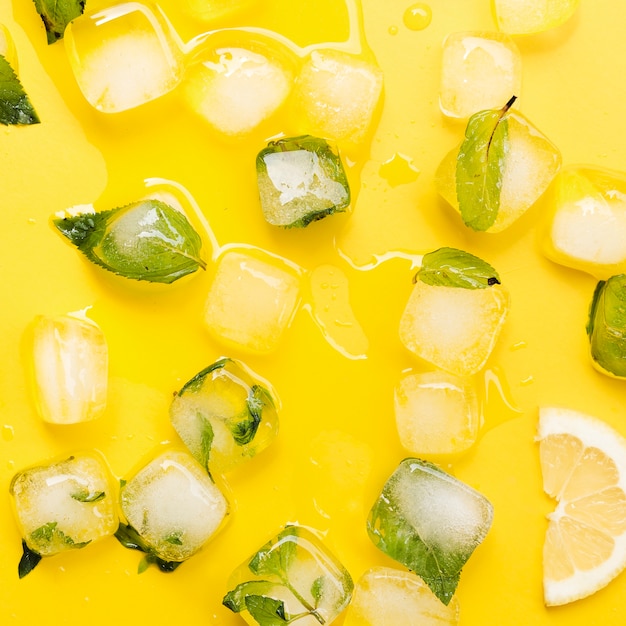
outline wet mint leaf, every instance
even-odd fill
[[[291,621],[286,617],[284,603],[283,601],[263,596],[253,595],[245,596],[245,604],[248,611],[260,626],[283,626]]]
[[[275,585],[273,582],[254,580],[245,582],[238,585],[224,596],[222,603],[232,611],[237,613],[246,609],[245,600],[246,596],[267,596],[270,591]]]
[[[313,583],[311,587],[311,594],[314,599],[316,608],[319,604],[319,603],[323,596],[325,577],[321,576],[316,578]]]
[[[214,437],[214,432],[210,420],[198,413],[198,419],[201,425],[200,460],[201,465],[206,469],[208,469],[208,464],[210,459],[211,449]]]
[[[292,526],[288,526],[275,538],[263,546],[255,555],[248,564],[249,569],[258,576],[272,575],[283,581],[288,581],[288,571],[292,563],[296,559],[297,543],[297,528]]]
[[[63,37],[66,26],[74,19],[82,15],[85,5],[85,0],[34,0],[35,7],[45,25],[48,44],[52,44]]]
[[[0,55],[0,124],[7,125],[28,125],[40,123],[39,118],[13,69],[4,56]]]
[[[202,241],[185,216],[179,211],[161,201],[145,200],[107,211],[96,213],[90,213],[52,219],[54,226],[66,237],[92,262],[116,274],[132,279],[169,284],[201,268],[205,270],[206,264],[200,256]]]
[[[23,553],[18,566],[18,575],[20,579],[24,578],[27,575],[38,565],[42,558],[40,554],[30,549],[24,540],[22,542]]]
[[[144,558],[140,562],[138,568],[138,573],[142,573],[152,564],[156,565],[161,572],[170,573],[174,571],[180,566],[182,562],[174,561],[166,561],[157,556],[149,545],[147,544],[134,527],[121,523],[114,535],[117,540],[126,548],[139,551],[145,554]]]
[[[456,190],[460,213],[465,224],[476,231],[487,231],[494,223],[497,217],[500,205],[500,198],[506,154],[508,149],[508,122],[506,114],[516,99],[514,95],[502,109],[482,111],[473,115],[468,122],[465,133],[465,138],[459,150],[456,165]]]
[[[471,289],[480,289],[489,287],[496,284],[500,284],[499,276],[493,267],[481,259],[467,252],[453,248],[441,248],[423,256],[422,266],[415,277],[415,281],[419,280],[431,286],[441,286]]]
[[[95,492],[91,492],[86,489],[70,494],[74,500],[85,503],[93,503],[98,502],[106,497],[105,491]]]

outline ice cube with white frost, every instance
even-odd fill
[[[380,495],[370,511],[367,522],[367,530],[370,538],[379,549],[420,576],[442,602],[449,606],[460,578],[461,570],[474,551],[486,537],[493,521],[493,507],[486,497],[433,464],[416,458],[408,458],[401,462],[384,486]]]
[[[423,581],[412,572],[388,567],[378,566],[367,570],[356,583],[353,599],[346,614],[344,626],[456,626],[459,622],[459,603],[455,596],[447,606],[440,601]]]
[[[24,555],[19,569],[20,577],[29,573],[41,557],[54,555],[67,550],[82,548],[91,543],[113,534],[118,526],[116,507],[117,495],[110,473],[103,458],[95,452],[75,454],[60,461],[34,466],[18,472],[11,481],[10,489],[18,526],[24,542]]]
[[[381,97],[383,85],[383,72],[375,63],[357,56],[340,51],[317,49],[306,58],[297,78],[294,93],[294,102],[301,127],[311,134],[336,141],[342,149],[351,149],[363,143],[371,130]]]
[[[242,363],[229,358],[221,358],[202,370],[186,383],[173,399],[169,412],[172,425],[189,450],[202,466],[210,468],[211,472],[222,473],[253,457],[269,446],[276,436],[278,429],[278,418],[276,396],[269,384]]]
[[[137,1],[118,4],[92,13],[85,13],[70,23],[65,32],[65,46],[74,75],[81,91],[88,102],[98,110],[107,113],[115,113],[134,108],[166,94],[178,85],[182,77],[184,63],[183,54],[176,35],[165,16],[158,7],[151,8]]]
[[[498,283],[484,289],[468,289],[438,285],[430,285],[418,280],[414,286],[401,318],[399,333],[401,341],[407,349],[436,367],[461,376],[468,376],[476,373],[483,368],[495,345],[507,315],[509,304],[508,291]]]
[[[293,622],[305,626],[318,626],[322,624],[332,624],[349,603],[353,589],[353,582],[349,573],[312,531],[300,526],[289,525],[232,572],[228,584],[229,591],[223,599],[223,604],[235,613],[239,613],[248,624],[255,625],[267,624],[268,615],[280,616],[285,624]]]
[[[123,545],[141,549],[165,571],[171,571],[166,565],[180,563],[198,552],[205,544],[223,525],[229,513],[229,505],[227,499],[204,468],[187,452],[170,448],[161,453],[136,472],[121,488],[121,509],[128,525],[121,525],[116,535]]]
[[[226,47],[212,51],[210,58],[203,58],[188,68],[183,84],[183,92],[187,105],[212,127],[216,132],[228,137],[238,137],[252,132],[275,113],[283,104],[289,95],[293,81],[293,72],[286,62],[274,57],[241,47]]]
[[[440,107],[444,115],[455,118],[467,118],[478,111],[500,108],[514,95],[519,96],[521,88],[522,70],[521,55],[514,41],[507,34],[495,32],[468,31],[451,33],[447,36],[443,44],[440,95]]]
[[[463,453],[474,444],[477,438],[481,415],[477,392],[472,379],[451,374],[443,371],[417,372],[411,371],[403,374],[395,388],[394,403],[396,426],[402,446],[410,453],[416,455],[445,455]]]
[[[514,35],[523,35],[541,32],[559,26],[572,16],[579,4],[580,0],[492,0],[497,25],[501,31]]]
[[[549,258],[560,264],[586,271],[601,279],[626,272],[626,173],[595,167],[570,166],[564,169],[555,180],[554,191],[551,195],[551,212],[543,241],[543,250]]]
[[[245,250],[229,249],[218,259],[206,302],[204,321],[213,336],[229,345],[255,353],[269,353],[277,348],[294,315],[300,299],[301,279],[299,270],[284,260],[258,249],[249,248]]]

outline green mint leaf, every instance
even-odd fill
[[[200,413],[196,414],[201,425],[200,457],[201,455],[200,464],[206,469],[209,463],[212,445],[214,437],[214,432],[210,420],[205,417]]]
[[[16,74],[11,66],[4,56],[0,55],[0,124],[7,125],[28,125],[40,123],[40,120],[35,111]]]
[[[202,241],[185,216],[179,211],[160,201],[154,200],[145,200],[107,211],[53,219],[54,226],[80,250],[88,259],[106,270],[131,279],[169,284],[201,268],[205,270],[206,264],[200,256]]]
[[[478,257],[461,250],[445,247],[424,255],[421,268],[415,276],[415,281],[419,280],[431,286],[441,286],[471,289],[480,289],[489,287],[500,283],[500,278],[493,267]]]
[[[310,590],[311,594],[314,599],[315,603],[315,607],[317,607],[323,596],[324,585],[325,581],[325,576],[321,576],[316,578],[313,583]]]
[[[85,0],[34,0],[35,7],[45,25],[48,44],[52,44],[63,37],[66,26],[74,19],[78,17],[83,13],[85,5]]]
[[[182,546],[183,542],[181,538],[183,533],[179,532],[175,532],[167,536],[164,540],[168,543],[172,544],[173,545]]]
[[[70,494],[72,499],[85,503],[93,503],[98,502],[106,497],[105,491],[95,492],[91,492],[86,489]]]
[[[288,526],[275,538],[271,540],[260,549],[249,562],[248,566],[251,571],[258,576],[272,575],[284,582],[288,582],[288,571],[292,563],[296,559],[297,545],[297,528],[293,526]]]
[[[245,596],[245,602],[246,608],[250,614],[257,622],[261,626],[283,626],[290,622],[285,613],[284,601],[263,596],[253,595]]]
[[[126,548],[139,551],[145,553],[144,557],[140,562],[138,568],[138,573],[144,572],[150,564],[155,564],[163,573],[170,573],[176,570],[181,564],[181,562],[166,561],[157,556],[152,549],[136,530],[135,528],[130,525],[120,523],[117,530],[114,534],[115,538]]]
[[[238,585],[224,596],[222,603],[233,612],[238,613],[246,609],[245,598],[250,595],[259,596],[267,596],[272,588],[276,586],[276,584],[268,581],[258,580],[244,582]]]
[[[233,359],[226,358],[222,358],[200,371],[182,387],[178,395],[181,396],[187,393],[194,394],[201,390],[208,375],[217,370],[225,367]]]
[[[142,574],[148,569],[150,565],[155,563],[155,559],[154,555],[150,554],[146,554],[140,561],[138,565],[137,572],[138,574]]]
[[[473,115],[468,122],[465,133],[465,138],[460,147],[456,164],[456,190],[460,213],[465,224],[476,231],[485,231],[493,225],[498,215],[506,154],[508,150],[508,121],[506,115],[517,97],[513,96],[502,109],[482,111]]]
[[[72,538],[61,531],[58,527],[58,522],[50,522],[43,525],[31,532],[29,537],[32,543],[48,547],[52,546],[57,552],[68,548],[77,549],[81,549],[88,545],[91,541],[81,542],[75,542]]]
[[[27,575],[38,565],[42,558],[40,554],[30,549],[24,540],[22,540],[22,545],[23,553],[18,566],[18,575],[20,579],[24,578]]]
[[[260,385],[253,385],[250,389],[246,402],[247,410],[243,415],[236,419],[227,420],[227,423],[236,444],[242,446],[250,443],[254,438],[257,432],[262,419],[263,410],[268,406],[274,406],[273,401],[268,391]]]

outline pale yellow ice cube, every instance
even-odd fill
[[[542,248],[547,256],[558,263],[586,271],[599,278],[605,279],[626,271],[626,173],[590,167],[570,167],[563,170],[556,179],[552,199],[552,214]]]
[[[211,58],[197,63],[189,70],[184,83],[184,96],[191,109],[202,117],[216,131],[227,136],[237,136],[249,133],[276,112],[285,101],[290,92],[294,74],[287,65],[278,60],[257,52],[243,48],[231,47],[216,50]]]
[[[475,443],[480,423],[480,410],[476,390],[470,379],[441,371],[418,373],[411,372],[404,374],[395,389],[394,400],[396,424],[402,446],[413,455],[444,455],[464,452]]]
[[[509,299],[507,290],[501,285],[495,285],[482,289],[468,289],[456,287],[432,286],[418,280],[414,286],[400,321],[400,338],[405,347],[421,358],[437,367],[458,375],[473,375],[482,369],[493,349],[507,314]]]
[[[65,46],[74,75],[84,96],[93,107],[105,113],[115,113],[134,108],[166,94],[176,87],[181,80],[183,68],[183,54],[175,34],[163,13],[157,8],[153,10],[141,3],[131,2],[116,5],[95,13],[85,14],[70,23],[65,32]]]
[[[458,32],[448,35],[443,44],[442,67],[440,95],[440,107],[444,115],[455,118],[466,118],[481,110],[500,108],[514,95],[520,96],[522,73],[522,61],[518,48],[508,35],[496,32]]]
[[[551,29],[562,24],[571,17],[577,8],[580,0],[492,0],[493,9],[498,27],[501,31],[515,35],[531,34]]]
[[[73,424],[91,420],[100,416],[106,408],[108,381],[108,348],[104,334],[98,325],[87,318],[70,315],[53,316],[41,316],[36,319],[32,328],[33,393],[38,412],[46,422],[58,424]]]
[[[382,93],[383,79],[382,71],[378,66],[359,57],[343,52],[331,50],[316,50],[305,60],[297,79],[294,94],[295,107],[302,126],[308,133],[336,141],[342,149],[349,149],[359,145],[365,140],[372,126]]]
[[[263,0],[182,0],[183,7],[187,13],[196,19],[207,22],[222,19],[249,9],[261,3]]]
[[[291,322],[300,298],[300,276],[298,271],[283,260],[258,250],[243,251],[229,250],[219,258],[206,303],[205,322],[213,335],[225,342],[255,353],[267,353],[275,350]]]
[[[346,615],[345,626],[454,626],[459,623],[459,603],[455,596],[446,607],[422,580],[412,572],[380,566],[372,568],[364,573],[356,584],[353,599]]]
[[[507,114],[508,126],[508,149],[505,155],[499,208],[495,223],[486,231],[494,233],[501,232],[510,226],[526,212],[543,195],[561,167],[561,154],[557,147],[526,118],[515,110]],[[439,166],[434,180],[438,191],[446,201],[459,211],[456,188],[456,165],[460,144],[447,154]]]

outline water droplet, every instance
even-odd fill
[[[432,17],[432,12],[430,6],[424,3],[417,3],[407,8],[403,16],[403,23],[408,29],[416,31],[425,29],[431,23]]]
[[[12,426],[10,425],[6,425],[6,424],[2,426],[2,439],[5,441],[11,441],[14,437],[14,430]]]
[[[398,27],[394,25],[393,25],[388,28],[388,33],[393,36],[397,35],[398,33]]]
[[[387,181],[392,188],[402,184],[407,184],[416,181],[420,173],[418,169],[413,166],[409,158],[396,152],[393,157],[382,164],[379,171],[379,175]]]

